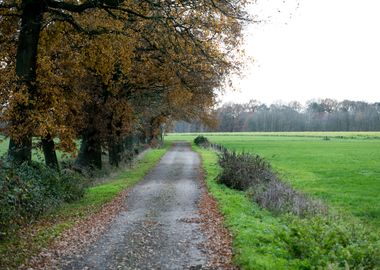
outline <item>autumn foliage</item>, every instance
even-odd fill
[[[118,165],[122,155],[130,145],[125,139],[134,136],[147,142],[157,139],[165,126],[174,120],[200,120],[212,125],[214,120],[210,112],[214,105],[217,90],[222,87],[230,73],[239,71],[241,52],[239,48],[242,38],[241,32],[243,24],[247,19],[244,9],[246,1],[215,0],[211,1],[111,1],[4,0],[0,2],[0,97],[2,133],[10,138],[9,158],[14,162],[19,163],[31,160],[32,138],[40,138],[48,166],[57,167],[56,148],[74,154],[76,150],[75,140],[82,139],[77,165],[101,167],[101,153],[108,149],[112,165]]]

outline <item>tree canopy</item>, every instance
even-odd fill
[[[242,26],[248,19],[244,9],[248,1],[224,0],[182,1],[165,0],[159,1],[124,1],[106,0],[102,1],[4,0],[0,2],[0,84],[2,113],[0,119],[5,124],[2,133],[10,137],[9,157],[17,163],[30,160],[33,137],[41,137],[43,150],[52,153],[58,147],[69,152],[75,151],[75,139],[82,138],[82,151],[98,155],[102,147],[107,147],[138,131],[151,138],[157,136],[160,126],[173,120],[201,120],[212,123],[210,111],[215,102],[216,89],[220,89],[230,73],[239,71],[240,61],[239,50],[242,39]],[[53,141],[54,137],[61,139],[56,147]]]

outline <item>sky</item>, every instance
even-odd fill
[[[248,26],[245,30],[246,37],[244,47],[247,52],[247,59],[253,58],[254,62],[247,60],[243,78],[233,78],[235,91],[228,90],[221,98],[221,102],[246,102],[252,98],[267,103],[277,102],[281,100],[285,102],[296,100],[303,103],[307,100],[321,98],[345,99],[372,102],[380,101],[380,0],[259,0],[249,8],[249,12],[265,22]]]

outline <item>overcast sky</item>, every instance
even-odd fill
[[[347,99],[369,101],[380,101],[380,0],[259,0],[252,8],[251,12],[258,15],[260,19],[267,19],[266,23],[252,25],[245,30],[247,35],[245,47],[249,56],[254,58],[255,62],[247,65],[244,79],[234,79],[235,87],[239,92],[228,92],[222,97],[222,101],[245,102],[252,98],[268,103],[275,102],[279,100],[288,101],[296,100],[302,102],[314,98],[333,98],[339,100]]]

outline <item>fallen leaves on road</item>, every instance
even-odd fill
[[[129,190],[125,190],[110,202],[106,204],[96,213],[82,220],[80,220],[70,229],[64,231],[60,237],[53,241],[49,248],[42,251],[38,255],[34,257],[26,264],[20,267],[20,269],[57,269],[57,263],[62,257],[75,254],[87,247],[92,243],[96,241],[101,234],[105,231],[113,219],[120,211],[123,208],[125,199]]]
[[[202,220],[200,224],[206,238],[204,245],[204,249],[208,251],[210,259],[208,267],[211,269],[238,269],[232,262],[233,253],[232,250],[232,237],[230,233],[224,225],[224,219],[219,210],[216,200],[207,192],[207,188],[204,179],[204,174],[202,170],[200,173],[200,177],[202,184],[203,191],[198,205],[200,210],[199,210]]]

